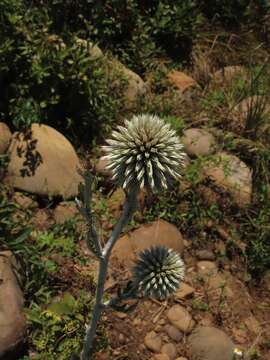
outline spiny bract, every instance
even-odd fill
[[[171,293],[176,291],[184,277],[185,268],[181,257],[171,249],[161,246],[155,246],[140,253],[137,261],[133,269],[133,282],[138,285],[138,291],[143,293],[145,297],[153,297],[159,299],[164,299]]]
[[[143,115],[133,116],[130,121],[125,120],[125,127],[121,126],[117,127],[118,131],[112,131],[112,139],[106,140],[108,146],[103,147],[107,155],[102,158],[108,160],[107,170],[112,171],[114,181],[128,191],[134,187],[141,188],[145,187],[159,190],[163,188],[167,189],[169,178],[179,179],[181,176],[181,170],[184,166],[185,154],[182,150],[183,146],[180,141],[175,131],[159,117],[155,115],[141,114]]]

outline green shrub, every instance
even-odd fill
[[[205,1],[198,1],[198,5],[206,17],[213,22],[219,22],[224,25],[235,25],[239,26],[244,22],[249,22],[255,20],[258,15],[262,15],[266,13],[269,9],[269,3],[265,0],[217,0],[207,0]]]
[[[120,0],[105,0],[97,2],[94,0],[85,0],[81,1],[71,0],[59,0],[49,1],[45,1],[52,21],[52,27],[57,33],[61,33],[64,28],[74,32],[79,32],[80,36],[91,39],[99,43],[102,47],[110,49],[113,53],[117,55],[127,64],[140,73],[144,71],[146,67],[157,54],[167,54],[172,55],[179,59],[183,58],[189,55],[192,43],[196,35],[196,30],[201,18],[196,8],[196,2],[192,0],[184,0],[180,2],[176,2],[171,0],[153,1],[133,0],[124,1]],[[44,3],[44,1],[36,1],[36,3]]]
[[[79,45],[76,41],[76,34],[67,32],[63,38],[51,32],[52,22],[46,7],[37,8],[33,7],[27,8],[22,1],[14,0],[14,6],[4,2],[1,6],[0,25],[3,39],[0,45],[0,82],[4,90],[0,101],[0,111],[2,115],[8,122],[16,127],[25,126],[38,121],[51,125],[71,136],[81,142],[86,141],[98,135],[114,120],[119,109],[121,96],[114,88],[112,78],[114,74],[108,73],[104,58],[98,59],[90,56],[88,47]]]

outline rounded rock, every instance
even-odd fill
[[[251,202],[252,190],[252,174],[251,170],[247,166],[247,165],[234,155],[228,154],[224,152],[221,152],[215,155],[214,155],[212,160],[205,164],[203,168],[203,176],[212,180],[216,185],[229,193],[232,197],[235,202],[239,206],[245,206]]]
[[[9,128],[5,123],[1,122],[0,123],[0,154],[5,154],[10,142],[12,136],[11,132]]]
[[[134,263],[134,261],[137,257],[138,253],[147,248],[158,245],[165,246],[175,251],[180,255],[182,254],[184,247],[183,238],[181,234],[177,228],[173,225],[163,220],[158,220],[150,224],[146,224],[141,226],[137,229],[120,238],[117,242],[113,249],[112,254],[112,259],[118,261],[118,262],[127,266],[132,266]]]
[[[216,147],[216,141],[213,135],[207,131],[203,129],[197,128],[192,128],[184,131],[183,138],[182,136],[181,140],[188,155],[193,156],[202,156],[209,155],[213,153]]]
[[[169,357],[169,359],[173,360],[173,358],[174,360],[177,354],[177,350],[175,345],[171,343],[166,343],[168,344],[164,344],[161,349],[161,352]]]
[[[199,250],[197,251],[196,252],[196,257],[200,260],[214,261],[215,260],[215,256],[213,252],[206,250]]]
[[[183,307],[180,305],[173,305],[169,310],[167,314],[167,317],[171,324],[184,333],[190,333],[194,327],[195,323],[188,311]]]
[[[78,172],[80,165],[79,159],[72,145],[61,133],[49,126],[40,124],[32,124],[30,129],[26,132],[13,134],[11,142],[8,151],[10,160],[8,164],[6,182],[14,187],[24,191],[40,195],[51,196],[61,196],[66,199],[76,196],[78,192],[78,185],[82,182],[82,178]]]
[[[160,352],[162,345],[162,340],[160,336],[154,331],[150,331],[152,332],[147,333],[144,339],[144,343],[147,348],[152,351],[157,353]]]
[[[165,331],[170,338],[175,341],[178,342],[183,338],[183,335],[175,326],[167,324],[164,328]]]
[[[192,360],[198,360],[196,359],[205,360],[232,360],[235,346],[229,337],[222,331],[216,328],[212,327],[197,327],[194,331],[189,337],[188,341]]]

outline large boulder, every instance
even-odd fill
[[[173,225],[163,220],[159,220],[149,224],[140,226],[139,228],[130,233],[121,237],[117,242],[113,250],[112,255],[112,259],[117,260],[121,264],[125,265],[130,266],[136,258],[137,254],[143,250],[152,246],[158,245],[162,245],[172,249],[181,254],[182,254],[184,247],[184,240],[181,234],[177,228]]]
[[[248,205],[251,201],[252,191],[252,173],[245,163],[241,161],[238,157],[224,152],[219,152],[221,153],[216,154],[213,159],[204,166],[203,170],[204,176],[211,178],[216,184],[218,186],[222,188],[229,193],[230,193],[235,202],[240,206]]]
[[[146,93],[147,87],[145,83],[141,77],[137,74],[128,68],[123,64],[115,58],[110,57],[99,48],[99,46],[88,41],[87,40],[78,38],[75,45],[87,48],[89,55],[92,59],[98,59],[102,60],[103,64],[107,70],[109,77],[115,80],[114,84],[116,89],[121,91],[124,89],[123,95],[125,102],[125,106],[130,109],[136,103],[137,97]],[[123,87],[123,79],[126,85]]]
[[[23,313],[23,307],[24,303],[23,294],[19,286],[15,275],[12,270],[12,256],[8,256],[7,252],[2,252],[0,255],[0,359],[5,360],[19,358],[15,355],[21,350],[26,334],[26,320]]]
[[[12,135],[10,130],[8,126],[5,123],[1,122],[0,123],[0,155],[5,153],[9,145],[11,138]]]
[[[235,346],[229,337],[222,331],[216,328],[212,327],[197,327],[194,331],[189,338],[189,344],[191,356],[191,360],[232,360]]]
[[[76,196],[78,190],[78,186],[82,179],[77,170],[80,166],[79,159],[71,143],[60,133],[51,127],[46,125],[32,124],[30,131],[26,133],[14,133],[10,146],[8,150],[10,160],[7,171],[6,181],[12,186],[21,190],[40,195],[51,196],[60,195],[66,199]]]

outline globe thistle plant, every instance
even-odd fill
[[[139,254],[137,262],[133,269],[133,282],[138,285],[138,291],[142,291],[145,297],[153,297],[159,299],[164,299],[170,294],[176,291],[184,277],[185,269],[183,261],[178,254],[171,249],[169,249],[163,246],[156,246],[145,250]]]
[[[112,172],[113,180],[125,190],[126,197],[122,213],[105,245],[101,242],[94,224],[91,206],[92,192],[92,177],[90,167],[85,168],[82,174],[84,181],[80,191],[81,199],[76,199],[78,208],[87,223],[87,233],[86,242],[89,249],[95,254],[99,261],[99,271],[96,292],[96,301],[92,313],[91,322],[87,327],[82,351],[80,355],[80,360],[88,360],[93,350],[93,344],[98,322],[103,311],[107,308],[124,308],[117,302],[133,297],[136,301],[142,293],[146,297],[151,297],[163,299],[176,290],[184,275],[184,265],[179,255],[172,250],[161,246],[155,246],[139,254],[139,258],[133,269],[133,277],[126,289],[118,291],[118,295],[106,303],[103,303],[104,286],[108,269],[109,261],[112,250],[124,227],[131,219],[133,214],[137,207],[138,197],[138,191],[144,187],[149,190],[156,190],[167,189],[172,179],[179,179],[184,165],[185,155],[183,151],[183,147],[174,131],[157,116],[142,114],[125,121],[125,127],[119,125],[117,131],[113,131],[111,139],[107,140],[107,145],[103,147],[107,154],[104,158],[108,160],[107,169]]]
[[[120,186],[129,191],[132,187],[141,188],[146,187],[151,190],[158,189],[156,190],[167,189],[168,185],[170,179],[179,179],[181,176],[181,170],[184,166],[185,154],[183,151],[183,147],[176,133],[172,128],[156,115],[143,114],[141,115],[134,115],[131,120],[124,120],[125,127],[121,126],[117,127],[118,131],[112,131],[112,138],[106,141],[108,145],[103,147],[107,155],[102,157],[108,161],[107,169],[111,171],[113,175],[112,179]]]

